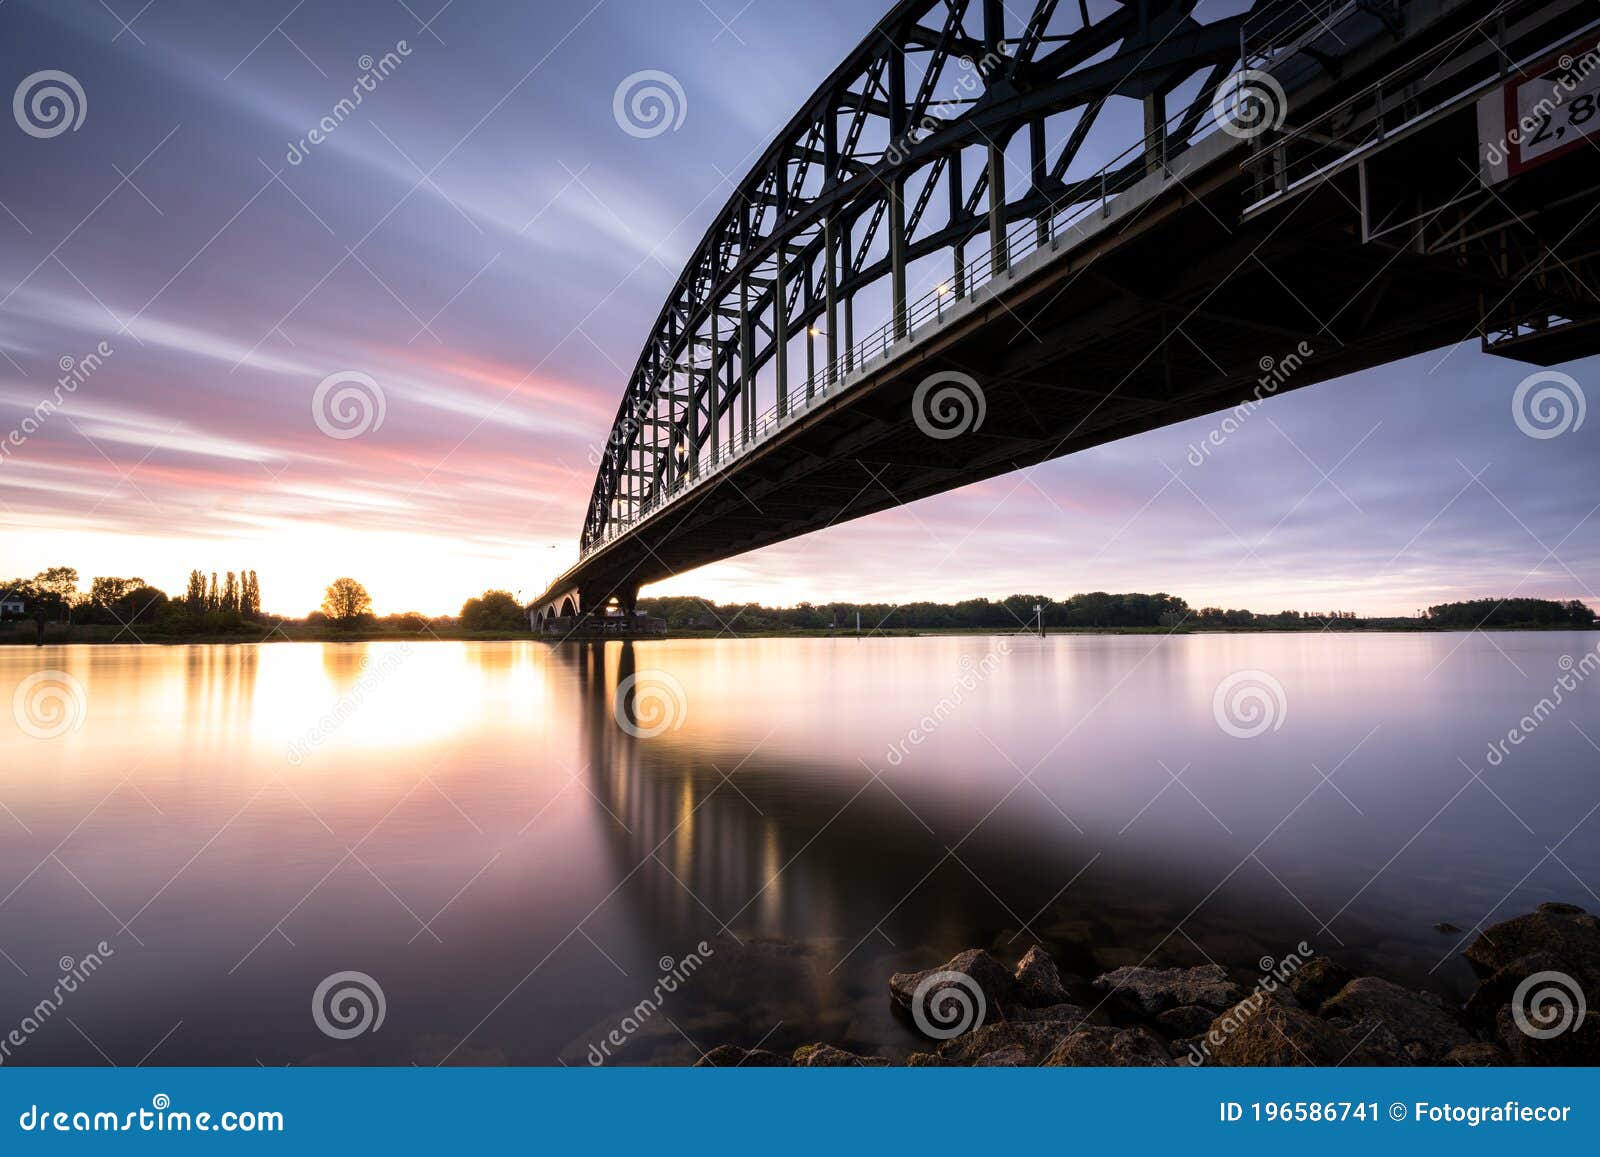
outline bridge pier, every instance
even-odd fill
[[[603,625],[603,620],[609,617],[632,620],[636,617],[640,583],[623,583],[614,585],[580,584],[565,588],[553,588],[530,612],[530,627],[538,634],[560,629],[563,634],[582,629],[586,620],[595,625]],[[608,608],[615,602],[615,615],[608,615]]]

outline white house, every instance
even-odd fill
[[[0,617],[23,617],[26,613],[26,604],[19,594],[3,593],[0,597]]]

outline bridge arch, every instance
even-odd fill
[[[1043,240],[1061,208],[1119,193],[1187,148],[1236,64],[1247,19],[1271,20],[1298,6],[1295,0],[1246,0],[1207,6],[1192,0],[1126,0],[1110,7],[1045,0],[900,0],[817,90],[733,191],[691,256],[644,343],[611,429],[588,505],[579,549],[586,554],[665,504],[684,487],[730,458],[905,333],[917,308],[964,296],[974,280],[1005,270],[1012,257],[1011,227],[1032,221]],[[1103,160],[1122,151],[1110,168],[1081,176],[1079,157]],[[1203,9],[1229,12],[1209,21]]]

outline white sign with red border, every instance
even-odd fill
[[[1480,145],[1480,174],[1485,184],[1496,184],[1583,147],[1600,147],[1589,138],[1600,134],[1600,39],[1589,35],[1481,98],[1477,105]]]

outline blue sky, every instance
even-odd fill
[[[362,578],[382,611],[449,611],[489,585],[535,594],[572,560],[599,445],[641,343],[682,263],[740,175],[813,88],[868,31],[879,6],[835,0],[611,0],[530,4],[488,0],[153,0],[11,0],[0,9],[4,91],[43,69],[69,73],[85,95],[78,129],[36,138],[8,120],[0,190],[0,443],[54,390],[63,359],[112,350],[50,417],[0,456],[0,577],[71,563],[84,574],[133,574],[178,591],[189,568],[258,570],[268,609],[303,614],[337,574]],[[1168,589],[1199,603],[1400,613],[1453,597],[1511,593],[1591,600],[1600,546],[1595,464],[1600,417],[1553,439],[1527,437],[1513,419],[1512,394],[1531,368],[1482,355],[1467,344],[1270,400],[1197,467],[1188,453],[1219,421],[1204,418],[839,527],[674,579],[654,590],[766,601],[941,598],[1097,589]],[[645,140],[621,130],[612,99],[623,78],[647,68],[672,74],[685,93],[681,126]],[[384,414],[356,438],[330,437],[314,418],[318,385],[331,375],[362,375],[381,389]],[[386,53],[396,62],[321,142],[288,155]],[[1590,394],[1596,363],[1564,367]]]

